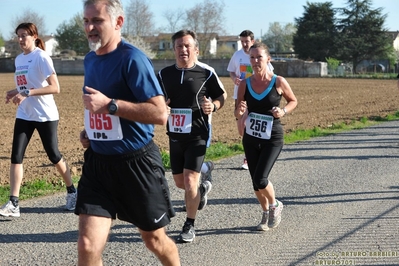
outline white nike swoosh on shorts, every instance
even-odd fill
[[[166,214],[166,212],[164,213],[163,214],[159,219],[155,219],[154,217],[154,223],[157,223],[161,221],[162,219]]]

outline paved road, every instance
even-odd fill
[[[247,171],[237,169],[242,160],[242,155],[216,162],[214,173],[214,186],[209,196],[209,204],[199,215],[196,221],[197,238],[193,244],[178,244],[183,265],[335,265],[399,265],[399,181],[398,177],[399,141],[399,122],[395,121],[364,129],[320,138],[285,146],[271,174],[271,179],[275,185],[278,198],[285,204],[281,225],[276,229],[261,233],[254,230],[261,217],[261,210],[254,197]],[[63,211],[64,194],[21,202],[21,217],[13,219],[0,218],[0,265],[76,265],[77,216]],[[123,222],[115,222],[104,256],[104,265],[159,265],[153,255],[145,249],[136,228]],[[177,237],[185,218],[185,213],[181,211],[183,194],[175,189],[169,172],[167,173],[177,214],[168,228],[171,237]]]

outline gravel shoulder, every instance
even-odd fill
[[[332,265],[363,265],[399,265],[399,186],[398,181],[399,137],[399,120],[367,128],[314,139],[285,146],[271,174],[270,178],[276,189],[277,198],[284,203],[283,219],[279,227],[262,233],[254,230],[261,218],[261,210],[254,196],[248,171],[238,169],[242,161],[242,155],[215,162],[215,169],[213,173],[214,185],[209,195],[208,206],[200,212],[196,220],[197,237],[192,244],[178,244],[182,265]],[[63,212],[64,193],[21,202],[21,217],[16,219],[0,217],[0,265],[77,265],[76,243],[78,218],[72,212]],[[104,265],[159,265],[154,256],[146,250],[136,228],[126,223],[116,221],[113,226],[108,244],[104,253]],[[175,188],[170,171],[167,175],[177,215],[168,227],[169,236],[176,237],[180,231],[186,215],[181,208],[183,204],[183,193]]]

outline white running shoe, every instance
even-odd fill
[[[20,210],[19,206],[17,206],[15,207],[11,201],[8,201],[7,203],[3,205],[0,209],[0,216],[9,217],[20,217]]]
[[[276,199],[278,206],[276,207],[270,207],[269,212],[268,228],[274,228],[278,226],[280,224],[281,220],[281,215],[283,208],[283,203],[277,200]]]
[[[248,170],[249,169],[248,166],[246,158],[245,157],[242,165],[241,168],[242,169]]]
[[[198,210],[202,210],[207,204],[207,194],[211,191],[212,187],[212,183],[207,180],[201,184],[202,185],[199,185],[203,187],[203,191],[200,196],[200,202],[198,208]]]
[[[258,224],[257,229],[259,231],[265,231],[269,230],[268,224],[269,214],[270,213],[264,212],[263,211],[261,222]]]
[[[214,163],[212,161],[208,161],[204,163],[207,165],[208,169],[209,170],[205,173],[201,173],[201,183],[205,182],[207,180],[210,182],[212,182],[212,177],[211,172],[212,172],[214,168]]]

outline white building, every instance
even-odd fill
[[[51,56],[59,55],[57,51],[58,43],[54,37],[53,35],[50,35],[42,37],[42,39],[45,43],[46,52]]]

